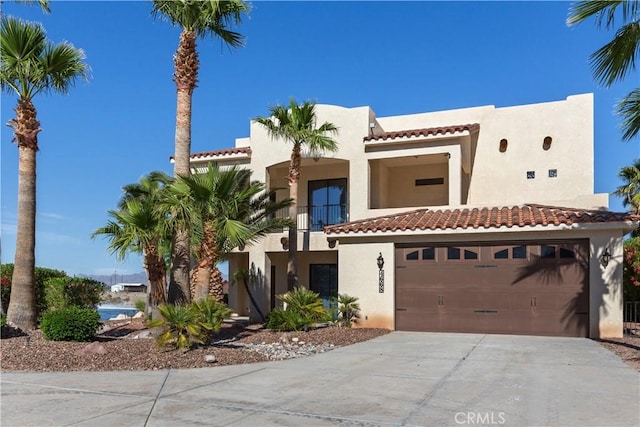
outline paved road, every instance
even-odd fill
[[[82,373],[3,373],[1,377],[1,426],[192,426],[267,426],[366,425],[449,426],[472,425],[543,426],[640,426],[640,375],[598,344],[586,339],[464,334],[443,334],[395,332],[374,340],[306,358],[286,361],[189,370]]]

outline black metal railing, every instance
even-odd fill
[[[635,336],[640,335],[640,301],[633,301],[624,303],[623,318],[623,327],[624,335],[630,335]]]
[[[348,221],[349,212],[346,204],[333,204],[329,205],[297,206],[297,229],[301,231],[322,231],[325,226],[343,223]],[[279,210],[275,213],[274,217],[279,218],[289,218],[289,208],[284,208]]]

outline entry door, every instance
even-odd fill
[[[338,294],[338,277],[337,264],[310,264],[310,289],[318,294],[323,301],[324,308],[332,308],[334,299]]]

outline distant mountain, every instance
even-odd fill
[[[81,277],[85,277],[105,283],[107,285],[112,285],[118,283],[148,283],[146,272],[138,272],[140,273],[126,274],[98,275],[94,275],[80,274]]]

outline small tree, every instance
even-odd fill
[[[624,244],[623,274],[624,292],[624,297],[625,301],[640,301],[640,236],[626,240]]]
[[[339,294],[337,299],[338,307],[338,316],[341,326],[351,328],[352,324],[357,322],[360,316],[360,306],[358,302],[358,298],[351,296],[347,294]]]

